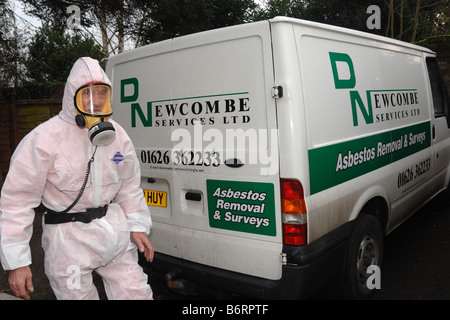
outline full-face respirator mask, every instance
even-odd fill
[[[113,126],[109,121],[109,117],[112,115],[111,98],[111,86],[105,83],[94,81],[81,86],[76,92],[74,98],[74,103],[76,108],[77,114],[75,118],[77,125],[82,128],[86,127],[88,130],[88,134],[91,141],[94,145],[105,145],[112,141],[115,137],[115,130]]]

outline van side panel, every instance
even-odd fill
[[[311,205],[313,213],[309,219],[310,241],[317,238],[357,216],[366,202],[375,197],[382,197],[390,208],[389,227],[395,226],[420,203],[429,198],[431,193],[430,183],[433,161],[432,156],[430,110],[425,82],[422,53],[412,49],[324,30],[315,30],[311,35],[308,29],[297,27],[295,33],[301,70],[308,136]]]

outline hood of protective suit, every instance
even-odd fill
[[[75,118],[77,114],[74,102],[74,97],[78,89],[82,86],[90,82],[97,81],[111,85],[111,82],[97,60],[87,57],[82,57],[77,60],[73,66],[66,82],[62,106],[62,110],[59,115],[63,120],[76,126]]]

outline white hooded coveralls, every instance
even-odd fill
[[[140,187],[140,167],[132,142],[120,125],[111,120],[116,132],[116,138],[107,145],[98,146],[84,193],[70,212],[84,212],[88,208],[95,208],[109,205],[106,216],[88,223],[72,222],[43,226],[42,245],[45,252],[45,270],[57,299],[98,299],[98,293],[92,282],[92,270],[96,270],[103,278],[108,299],[152,299],[152,291],[147,282],[147,277],[137,262],[137,252],[135,244],[130,241],[130,231],[149,233],[152,223],[149,210]],[[87,129],[78,127],[75,122],[74,96],[77,89],[83,85],[92,81],[111,83],[97,61],[89,58],[80,58],[73,66],[65,87],[62,110],[59,115],[38,126],[23,139],[13,154],[9,171],[2,190],[0,201],[0,256],[4,270],[12,270],[32,264],[29,243],[33,231],[34,209],[42,202],[45,207],[57,212],[65,210],[75,200],[84,181],[88,162],[95,149],[88,136]]]

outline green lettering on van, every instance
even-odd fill
[[[406,127],[376,134],[369,136],[353,140],[308,150],[310,177],[310,191],[312,195],[356,178],[400,160],[414,154],[431,146],[431,126],[430,122],[425,122]]]
[[[342,53],[333,52],[329,52],[330,61],[334,80],[335,88],[338,89],[351,89],[355,88],[356,84],[356,77],[353,63],[351,58],[348,54]],[[350,96],[353,120],[353,125],[358,127],[358,121],[357,106],[358,106],[362,114],[366,124],[370,124],[374,122],[372,108],[369,91],[367,93],[367,110],[364,104],[358,91],[352,90],[350,92]],[[346,64],[348,68],[349,74],[349,79],[344,79],[340,78],[338,69],[337,62],[341,62]]]
[[[123,79],[120,81],[121,85],[121,91],[120,89],[121,95],[121,103],[128,102],[133,102],[137,100],[139,95],[139,83],[137,78],[126,78],[128,79]],[[133,85],[133,93],[130,95],[126,95],[126,91],[124,87],[129,86]]]
[[[138,100],[139,94],[139,82],[137,78],[128,78],[120,80],[120,102],[123,103],[132,102],[130,112],[131,110],[131,126],[136,128],[136,113],[141,121],[141,122],[144,127],[152,127],[152,103],[150,102],[147,103],[147,115],[146,117],[139,103],[134,102]]]
[[[206,179],[209,220],[210,227],[241,232],[272,236],[276,236],[275,200],[274,189],[274,185],[270,183],[221,180]]]
[[[144,114],[142,108],[141,108],[139,103],[132,103],[131,106],[131,125],[132,127],[136,127],[136,115],[137,113],[144,127],[152,127],[152,102],[147,102],[147,118]]]
[[[367,97],[368,109],[366,110],[365,106],[360,96],[358,91],[354,90],[350,91],[350,96],[352,111],[353,120],[353,124],[354,126],[358,126],[358,121],[357,108],[356,106],[357,104],[363,116],[366,123],[367,124],[373,123],[374,122],[371,102],[370,95],[370,91],[367,91]]]
[[[350,89],[354,88],[356,84],[356,80],[354,68],[353,63],[349,55],[344,53],[329,52],[329,55],[333,74],[335,86],[336,89]],[[342,62],[346,63],[349,69],[350,76],[349,79],[342,79],[339,77],[338,70],[336,62]]]

